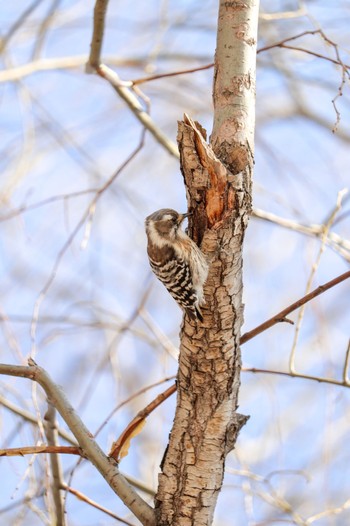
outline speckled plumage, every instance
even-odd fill
[[[181,225],[187,214],[180,214],[171,209],[161,209],[147,217],[145,223],[148,245],[147,250],[151,267],[154,273],[167,289],[182,309],[193,319],[197,318],[203,321],[200,306],[205,303],[203,291],[203,287],[208,275],[208,264],[202,252],[192,239],[181,229]]]

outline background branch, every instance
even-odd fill
[[[311,292],[298,300],[277,314],[254,329],[243,334],[241,338],[241,345],[253,338],[257,335],[265,331],[274,325],[278,323],[287,321],[286,317],[292,312],[308,302],[333,287],[346,280],[350,278],[350,271],[348,271],[328,282],[323,285],[321,285]]]
[[[48,398],[55,406],[75,437],[80,446],[87,457],[94,465],[102,475],[110,486],[126,505],[145,526],[154,526],[154,513],[152,509],[131,487],[120,473],[115,463],[108,459],[74,410],[66,397],[60,387],[54,384],[48,374],[31,359],[28,366],[0,365],[0,374],[5,375],[27,378],[40,384],[44,390]]]
[[[60,451],[53,452],[50,456],[52,483],[51,482],[52,493],[56,518],[56,526],[65,526],[66,522],[65,517],[63,500],[61,494],[61,488],[64,482],[62,468],[59,455]],[[48,408],[44,417],[44,428],[47,441],[49,447],[58,448],[58,437],[56,417],[56,410],[51,401],[48,401]],[[80,447],[75,449],[80,450]],[[79,454],[81,454],[79,450]]]

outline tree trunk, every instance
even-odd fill
[[[213,96],[215,112],[211,146],[206,143],[204,130],[187,116],[179,124],[178,140],[182,170],[187,191],[189,208],[193,213],[189,227],[190,233],[206,255],[211,265],[205,289],[206,304],[203,309],[204,323],[191,321],[186,317],[182,326],[177,391],[177,407],[168,447],[163,460],[156,502],[158,525],[202,526],[211,524],[218,495],[222,485],[226,455],[233,449],[240,429],[248,418],[237,413],[241,362],[239,343],[243,316],[242,291],[242,246],[251,206],[251,178],[253,165],[256,41],[258,10],[258,2],[253,0],[232,2],[220,2]]]

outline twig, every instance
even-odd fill
[[[61,493],[61,487],[64,482],[63,473],[59,455],[63,451],[52,452],[50,458],[52,477],[52,494],[55,508],[56,522],[56,526],[65,526],[66,522],[65,519],[63,503]],[[61,448],[58,445],[58,437],[56,417],[56,412],[55,408],[49,400],[48,402],[48,408],[44,418],[44,428],[49,448]],[[78,450],[78,453],[73,454],[82,454],[81,448],[73,448]]]
[[[157,396],[154,400],[138,413],[132,421],[128,425],[117,440],[113,444],[110,452],[109,457],[113,458],[117,461],[119,461],[119,455],[121,450],[123,446],[130,438],[132,434],[135,430],[148,415],[153,411],[176,391],[176,384],[174,384],[165,391]]]
[[[26,378],[39,383],[44,390],[49,400],[54,400],[55,406],[77,440],[84,453],[87,457],[102,475],[113,490],[141,522],[145,526],[154,526],[155,522],[154,510],[144,501],[126,481],[119,471],[115,463],[106,456],[76,413],[60,387],[54,383],[44,369],[40,368],[31,358],[28,366],[18,366],[3,364],[0,365],[0,374]]]
[[[345,510],[350,508],[350,499],[347,499],[342,505],[335,508],[329,508],[308,518],[305,522],[305,526],[308,526],[313,523],[323,518],[328,517],[333,515],[337,515],[345,511]],[[346,518],[345,521],[346,523]]]
[[[295,10],[291,11],[279,11],[274,13],[260,12],[259,14],[259,18],[263,20],[269,20],[267,21],[274,20],[287,19],[301,17],[306,15],[307,11],[305,6],[302,6]]]
[[[279,47],[287,42],[289,42],[300,38],[304,36],[309,35],[321,34],[320,28],[316,30],[310,30],[304,31],[295,35],[291,37],[286,38],[282,40],[264,47],[258,49],[257,53],[263,52],[271,49],[277,47]]]
[[[62,0],[53,0],[51,5],[49,8],[47,13],[41,22],[36,33],[36,40],[34,48],[32,52],[32,59],[34,60],[39,57],[42,51],[44,44],[45,38],[49,30],[55,15],[58,7]]]
[[[42,454],[42,453],[54,455],[59,454],[70,454],[77,455],[85,457],[85,456],[81,448],[74,446],[61,446],[45,445],[40,446],[25,446],[14,448],[0,449],[0,457],[5,457],[20,456]]]
[[[347,347],[346,356],[344,364],[343,373],[343,383],[349,386],[350,382],[349,375],[348,376],[350,361],[350,338]]]
[[[143,307],[141,308],[139,313],[141,318],[152,333],[156,338],[163,348],[173,359],[178,360],[178,356],[179,352],[175,346],[163,332],[159,326],[155,322],[147,310]]]
[[[29,62],[25,64],[9,68],[0,72],[0,84],[6,82],[19,80],[25,77],[39,72],[43,72],[55,70],[79,69],[86,64],[89,57],[86,55],[77,55],[75,56],[66,56],[50,58],[43,58]],[[144,67],[147,62],[148,57],[143,56],[130,58],[121,58],[109,55],[105,57],[105,62],[116,67],[139,68]],[[179,55],[161,55],[165,58],[172,60],[181,60],[185,61],[189,60],[188,55],[177,54]],[[197,56],[199,57],[192,56],[191,59],[203,60],[205,57]],[[192,71],[196,71],[195,67]]]
[[[37,417],[30,412],[26,410],[21,408],[15,404],[9,401],[3,396],[0,395],[0,405],[2,405],[14,413],[28,421],[34,424],[37,424]],[[70,443],[74,445],[76,444],[74,437],[69,433],[63,429],[59,428],[57,430],[59,435],[65,440]]]
[[[79,491],[63,483],[62,488],[63,489],[70,493],[74,495],[81,501],[85,502],[90,505],[106,514],[122,523],[127,525],[128,526],[134,526],[133,524],[123,519],[115,514],[114,513],[98,503],[94,501]]]
[[[109,358],[109,349],[115,349],[121,340],[121,339],[126,332],[131,331],[132,326],[137,318],[139,314],[139,310],[146,301],[150,290],[149,286],[144,289],[144,292],[140,300],[135,308],[132,312],[128,319],[117,328],[117,333],[108,347],[106,354],[103,355],[96,365],[96,367],[91,371],[92,375],[90,380],[87,385],[81,397],[78,407],[82,408],[87,402],[92,395],[94,391],[94,387],[96,384],[95,379],[97,375],[107,363]],[[97,437],[96,432],[94,436]],[[115,326],[113,330],[116,330]]]
[[[259,334],[265,331],[276,324],[285,321],[286,317],[292,312],[316,297],[333,287],[344,281],[350,277],[350,271],[348,271],[328,282],[318,287],[308,294],[304,296],[268,320],[258,326],[254,329],[242,335],[240,341],[241,345],[245,343]]]
[[[297,378],[314,381],[318,383],[323,383],[335,385],[345,387],[349,387],[349,383],[343,380],[338,380],[330,378],[325,377],[321,377],[310,375],[308,375],[301,373],[289,371],[285,371],[266,369],[251,367],[242,367],[242,372],[258,373],[275,375],[286,376],[292,378]]]
[[[128,83],[123,82],[113,70],[104,64],[100,64],[96,69],[96,73],[110,83],[113,88],[126,103],[130,109],[141,123],[168,152],[176,158],[179,159],[179,154],[177,146],[174,142],[167,138],[144,109],[135,95],[131,91]]]
[[[316,52],[303,48],[296,46],[291,46],[283,44],[279,44],[281,45],[277,46],[286,49],[288,49],[305,53],[330,62],[336,65],[342,65],[346,67],[347,69],[350,68],[350,65],[340,63],[339,60],[331,58]]]
[[[179,159],[179,153],[176,144],[168,139],[155,124],[148,113],[144,110],[137,97],[133,94],[129,88],[132,87],[132,83],[122,81],[116,73],[109,67],[101,63],[101,52],[103,40],[105,22],[105,18],[108,2],[108,0],[96,0],[94,14],[94,23],[90,55],[87,66],[87,72],[94,71],[100,76],[107,80],[120,97],[124,100],[130,109],[141,123],[170,154]]]
[[[23,12],[9,29],[6,35],[1,38],[0,47],[0,53],[3,53],[9,41],[16,32],[31,14],[44,0],[34,0]]]
[[[338,194],[336,204],[325,223],[323,228],[323,232],[321,238],[321,244],[316,258],[311,268],[310,274],[306,286],[306,294],[310,291],[313,279],[319,266],[325,248],[327,236],[335,218],[341,207],[343,198],[349,190],[343,188]],[[289,368],[291,372],[296,372],[295,365],[296,350],[300,331],[305,310],[305,305],[303,305],[299,311],[291,350],[289,360]]]
[[[52,196],[43,200],[33,203],[27,205],[23,205],[16,209],[11,211],[6,214],[0,216],[0,222],[8,220],[13,218],[21,214],[57,201],[66,201],[73,198],[82,196],[91,193],[97,193],[99,189],[90,188],[92,189],[88,189],[70,193],[71,194],[63,194]]]
[[[119,404],[115,407],[113,409],[104,420],[100,425],[94,434],[94,437],[97,437],[98,435],[112,417],[117,411],[140,395],[145,393],[149,390],[171,380],[176,377],[172,376],[171,377],[167,377],[159,381],[147,386],[142,388]]]
[[[95,69],[99,66],[103,41],[105,21],[105,17],[107,9],[108,4],[108,0],[96,0],[94,11],[93,26],[93,34],[91,44],[89,62],[90,66]]]
[[[337,130],[340,122],[340,112],[337,107],[337,99],[342,96],[345,83],[350,79],[350,66],[342,61],[339,51],[339,45],[326,36],[322,29],[318,29],[313,31],[307,31],[286,39],[274,44],[261,48],[258,52],[265,51],[277,47],[299,51],[306,53],[330,62],[341,67],[342,73],[341,82],[336,96],[332,100],[332,104],[336,114],[336,121],[332,130],[334,134]],[[327,45],[332,46],[336,58],[335,59],[301,47],[287,45],[286,43],[306,35],[313,35],[315,34],[319,34]]]
[[[131,81],[131,82],[133,86],[138,85],[142,83],[149,82],[154,80],[181,75],[209,69],[213,67],[214,67],[214,63],[210,63],[203,66],[198,66],[198,67],[181,70],[173,72],[158,74],[146,77],[135,79]]]
[[[284,228],[310,236],[320,238],[324,233],[325,229],[324,225],[320,224],[305,225],[297,222],[260,209],[254,208],[252,213],[252,217],[274,223]],[[334,232],[328,231],[325,239],[324,240],[333,250],[339,253],[342,257],[348,261],[350,261],[350,241],[343,238]],[[338,221],[334,220],[333,225]]]
[[[34,358],[36,353],[36,332],[41,305],[54,280],[61,261],[77,234],[83,226],[86,220],[88,219],[91,212],[91,208],[95,205],[102,195],[112,184],[124,169],[134,158],[143,147],[144,143],[145,130],[143,128],[139,143],[137,146],[112,176],[99,188],[80,219],[66,241],[63,245],[58,253],[50,274],[45,284],[39,294],[34,305],[33,314],[30,328],[32,345],[31,353],[31,357]]]

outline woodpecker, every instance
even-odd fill
[[[208,276],[208,264],[203,254],[197,245],[181,228],[182,221],[191,214],[181,214],[171,209],[161,209],[148,216],[145,221],[145,225],[148,242],[147,251],[151,268],[158,279],[162,282],[184,312],[188,314],[191,319],[203,320],[200,306],[205,303],[203,291],[203,286]]]

